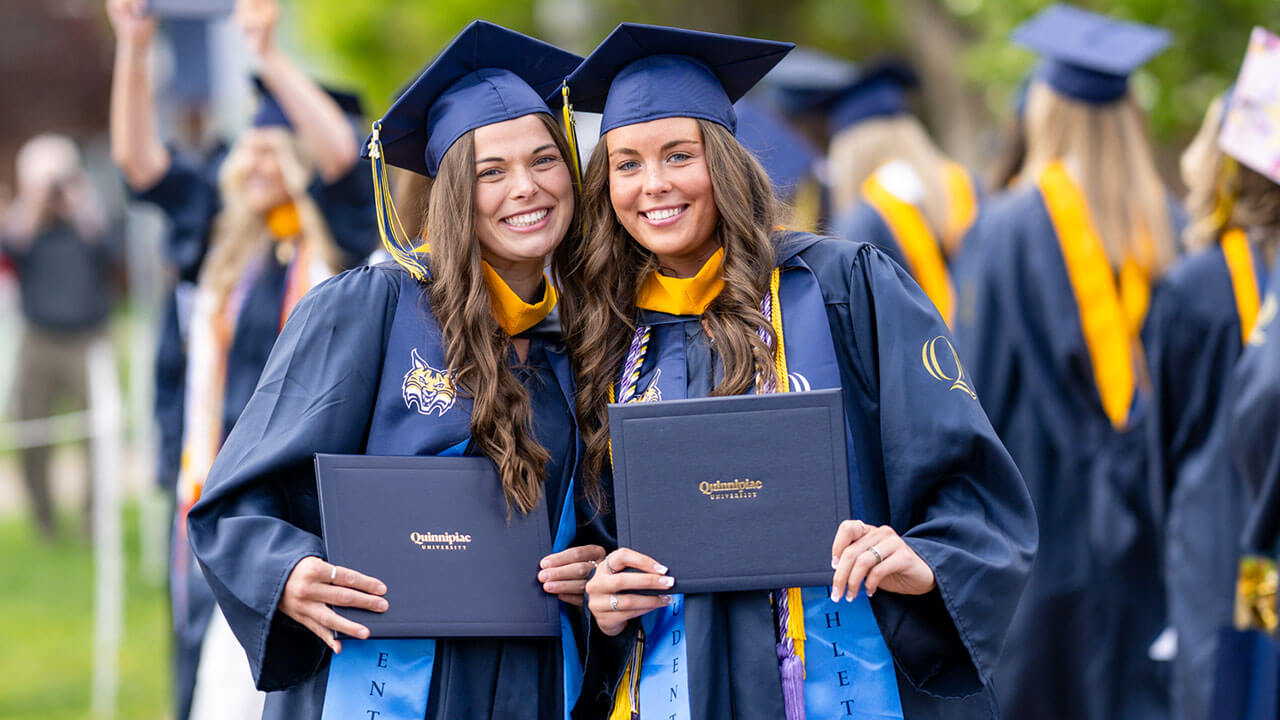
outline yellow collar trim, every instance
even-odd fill
[[[558,298],[555,288],[544,273],[544,296],[535,304],[527,303],[509,287],[497,272],[486,262],[482,261],[484,279],[489,291],[493,316],[506,333],[513,337],[535,326],[548,316],[557,303]]]
[[[1221,239],[1221,247],[1225,258],[1233,288],[1242,334],[1242,340],[1246,344],[1258,317],[1261,301],[1253,255],[1245,230],[1234,228],[1224,233]]]
[[[1136,261],[1127,261],[1121,269],[1118,289],[1116,275],[1090,218],[1084,195],[1060,161],[1046,168],[1037,182],[1054,228],[1076,301],[1082,333],[1090,356],[1095,383],[1106,415],[1117,430],[1126,427],[1137,388],[1136,364],[1141,358],[1139,330],[1149,296],[1149,280]]]
[[[663,275],[655,271],[645,278],[637,294],[636,304],[638,308],[676,315],[701,315],[722,290],[724,286],[722,271],[724,248],[719,248],[707,261],[693,278],[677,278]]]
[[[955,290],[941,249],[919,210],[913,205],[892,194],[873,174],[862,185],[863,197],[879,215],[888,227],[902,252],[912,276],[932,301],[946,323],[951,326],[955,304]]]
[[[266,216],[266,224],[272,236],[278,240],[285,240],[290,239],[300,234],[302,227],[299,213],[295,204],[290,202],[271,209]]]

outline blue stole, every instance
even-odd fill
[[[455,392],[445,359],[441,329],[427,306],[422,286],[402,272],[399,298],[384,355],[378,393],[367,434],[366,455],[415,455],[462,456],[469,444],[471,401]],[[332,657],[321,720],[345,720],[370,717],[374,712],[379,720],[422,720],[427,711],[436,647],[435,639],[364,639],[344,639],[342,652]],[[565,716],[567,720],[581,688],[581,665],[571,619],[562,603],[560,610]],[[569,481],[552,548],[555,553],[568,548],[575,535],[574,480]],[[546,352],[570,410],[574,409],[572,368],[563,353]]]
[[[847,719],[901,719],[903,715],[893,660],[864,591],[853,602],[831,602],[829,587],[802,589],[806,634],[804,695],[806,720]],[[841,387],[841,378],[823,298],[815,276],[798,256],[784,262],[779,291],[787,365],[793,391]],[[676,595],[672,606],[652,611],[642,619],[646,640],[639,684],[640,716],[646,720],[690,718],[687,660],[682,640],[685,634],[681,596]],[[637,388],[636,397],[671,400],[687,398],[684,322],[697,321],[686,317],[665,316],[672,320],[653,324],[645,376],[651,378],[647,387]],[[866,517],[851,437],[846,428],[852,517]]]

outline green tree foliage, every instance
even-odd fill
[[[505,0],[379,0],[353,3],[346,0],[309,0],[295,8],[299,43],[331,74],[365,89],[371,109],[384,109],[393,93],[470,20],[479,17],[544,37],[585,53],[619,20],[662,23],[715,31],[745,33],[793,41],[856,60],[891,50],[915,57],[921,44],[930,43],[937,29],[913,27],[922,9],[942,9],[956,31],[971,42],[953,66],[973,92],[980,94],[992,117],[1004,117],[1018,83],[1034,65],[1034,55],[1007,42],[1008,31],[1049,3],[1045,0],[670,0],[537,0],[528,3]],[[1173,32],[1173,45],[1134,77],[1138,97],[1150,111],[1156,138],[1179,145],[1194,132],[1210,99],[1233,82],[1252,26],[1276,21],[1274,0],[1088,0],[1077,4],[1114,16],[1164,27]]]

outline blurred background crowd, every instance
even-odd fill
[[[183,218],[195,213],[201,241],[216,208],[192,208],[190,187],[165,200],[163,180],[176,165],[211,184],[228,151],[249,126],[264,127],[254,73],[270,85],[299,72],[347,93],[333,95],[345,114],[360,115],[351,94],[365,107],[355,138],[388,106],[402,80],[425,63],[467,22],[481,17],[583,54],[621,20],[795,41],[810,61],[776,87],[849,83],[875,68],[904,91],[911,122],[870,140],[832,139],[844,125],[817,112],[792,119],[807,144],[793,150],[768,135],[755,146],[776,154],[771,169],[802,157],[791,183],[792,223],[830,231],[864,190],[862,183],[887,157],[871,160],[866,147],[911,149],[951,161],[979,197],[1006,187],[1023,163],[1022,110],[1034,54],[1008,41],[1011,30],[1048,4],[1045,0],[555,0],[373,0],[309,0],[259,4],[271,18],[257,25],[228,17],[156,17],[155,27],[122,26],[99,0],[0,0],[0,449],[0,706],[3,718],[174,717],[186,708],[170,667],[182,664],[181,640],[171,631],[170,534],[176,511],[194,500],[182,490],[183,400],[191,317],[201,318],[197,285],[204,250],[182,255]],[[1131,94],[1144,112],[1160,179],[1174,198],[1189,193],[1178,165],[1214,100],[1234,82],[1253,27],[1276,22],[1275,3],[1262,0],[1195,3],[1172,0],[1113,0],[1080,3],[1102,13],[1167,29],[1173,44],[1130,77]],[[325,241],[297,247],[324,260],[317,277],[364,260],[377,247],[370,198],[357,198],[369,171],[352,146],[331,149],[331,157],[310,147],[305,188],[323,215]],[[421,213],[421,179],[398,177],[398,206],[408,227]],[[326,131],[321,120],[297,121],[297,110],[315,99],[285,95],[276,99],[303,139]],[[925,201],[925,214],[945,245],[955,243],[974,218],[934,218]],[[127,153],[120,120],[133,127],[154,121]],[[120,99],[130,71],[143,74],[147,89]],[[230,403],[236,368],[221,363]],[[280,255],[280,272],[301,264]],[[350,244],[347,229],[368,228]]]

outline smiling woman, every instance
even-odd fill
[[[190,518],[192,541],[231,626],[248,653],[257,685],[269,691],[264,718],[316,719],[377,716],[381,720],[562,720],[575,699],[581,674],[574,631],[586,577],[604,552],[599,546],[578,544],[577,529],[592,515],[598,484],[574,485],[579,460],[571,369],[554,311],[559,296],[545,270],[565,267],[557,251],[578,226],[567,142],[542,99],[581,59],[526,36],[478,20],[460,34],[376,123],[370,151],[379,178],[383,162],[434,178],[425,223],[431,247],[422,253],[392,232],[383,237],[396,262],[346,273],[307,296],[285,326],[258,388],[211,472],[208,488]],[[561,601],[561,638],[370,639],[369,629],[334,611],[345,607],[385,613],[407,590],[325,560],[315,489],[314,452],[377,455],[488,456],[502,481],[494,499],[519,513],[548,513],[553,552],[526,576]]]

